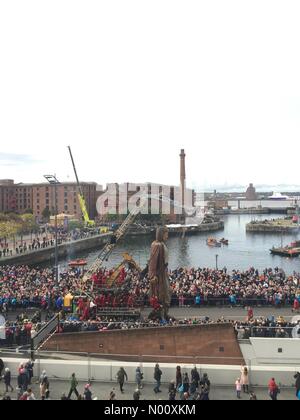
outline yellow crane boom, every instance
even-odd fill
[[[90,220],[83,192],[82,188],[80,184],[77,172],[74,160],[70,146],[68,146],[69,152],[73,167],[77,183],[78,189],[78,197],[79,203],[81,210],[83,219],[86,225],[87,226],[92,227],[96,224],[95,223],[94,221]]]

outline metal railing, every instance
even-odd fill
[[[300,333],[297,333],[298,329],[300,332],[300,325],[297,326],[293,325],[285,327],[277,326],[272,327],[264,326],[256,326],[246,325],[237,329],[238,337],[239,339],[258,338],[271,338],[269,339],[276,338],[300,338]]]

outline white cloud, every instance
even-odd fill
[[[0,167],[0,178],[14,178],[19,181],[40,181],[45,172],[55,172],[60,179],[74,179],[66,145],[71,143],[81,179],[103,183],[117,181],[179,183],[179,151],[185,147],[187,154],[187,177],[190,185],[234,183],[294,183],[298,176],[300,72],[300,57],[298,53],[300,30],[298,20],[300,5],[298,1],[256,0],[251,2],[233,1],[205,1],[151,0],[103,1],[53,0],[49,2],[17,1],[0,3],[0,135],[2,152],[34,155],[41,162],[25,170],[20,165]]]

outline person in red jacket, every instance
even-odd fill
[[[254,316],[253,309],[253,308],[249,306],[247,310],[247,315],[248,321],[252,320]]]
[[[268,387],[269,391],[269,395],[272,400],[277,400],[278,393],[280,392],[279,389],[278,384],[277,386],[276,382],[274,378],[270,378],[272,379],[269,381]]]
[[[300,306],[299,299],[298,301],[297,296],[294,300],[293,306],[293,310],[291,311],[298,313],[299,313]]]

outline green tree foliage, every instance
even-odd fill
[[[43,210],[42,214],[43,218],[48,221],[50,219],[51,213],[48,207],[47,207]]]
[[[11,213],[9,214],[0,214],[0,237],[2,238],[6,237],[7,238],[11,238],[18,235],[21,235],[35,231],[38,229],[34,216],[32,214],[28,214],[20,215]]]

